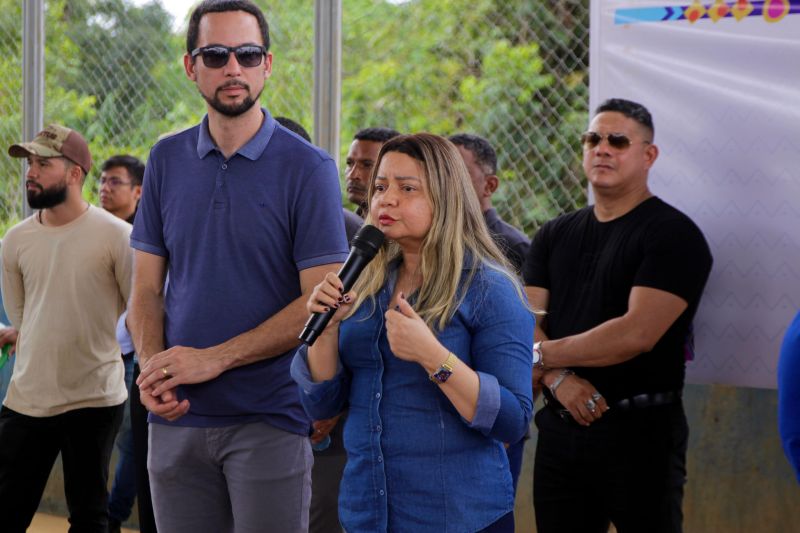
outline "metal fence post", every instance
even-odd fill
[[[30,141],[43,127],[44,107],[44,39],[45,34],[44,25],[44,0],[24,0],[23,5],[23,95],[22,141]],[[21,182],[23,211],[24,217],[29,216],[32,211],[26,202],[25,181],[25,173],[27,169],[27,163],[23,163],[23,170]]]
[[[342,0],[315,0],[315,23],[314,32],[315,36],[314,63],[314,142],[330,154],[338,166],[339,148],[339,136],[341,109],[341,56]]]

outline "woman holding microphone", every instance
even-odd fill
[[[393,138],[382,147],[368,193],[370,209],[366,222],[384,231],[386,241],[348,294],[341,294],[341,281],[332,273],[314,289],[307,306],[311,313],[338,310],[313,346],[299,349],[291,373],[300,386],[303,404],[312,419],[330,418],[349,405],[350,413],[343,431],[348,460],[340,490],[340,520],[348,533],[384,531],[444,532],[513,531],[513,489],[503,442],[516,442],[526,433],[532,413],[531,371],[534,319],[519,285],[488,233],[463,160],[455,147],[444,138],[424,133]]]

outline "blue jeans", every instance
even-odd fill
[[[125,522],[131,513],[137,492],[135,470],[135,463],[133,453],[133,438],[131,429],[130,410],[125,408],[123,421],[116,440],[116,445],[119,452],[119,458],[117,463],[111,492],[109,497],[108,510],[109,518],[120,523]],[[133,372],[133,352],[121,355],[125,368],[125,381],[129,396],[131,391]]]

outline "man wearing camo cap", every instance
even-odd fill
[[[9,156],[28,159],[29,167],[25,181],[28,204],[37,212],[8,230],[2,245],[2,289],[7,313],[18,334],[13,375],[0,412],[0,514],[3,532],[23,532],[29,526],[58,453],[62,456],[65,490],[72,531],[105,532],[107,528],[107,483],[109,459],[127,393],[115,333],[116,320],[125,307],[131,284],[132,252],[128,244],[131,225],[82,199],[82,184],[93,163],[87,143],[78,132],[51,123],[30,142],[11,145]]]

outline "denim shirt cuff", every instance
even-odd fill
[[[501,405],[500,387],[496,376],[478,371],[479,383],[479,390],[477,403],[475,413],[472,421],[468,426],[479,431],[484,435],[488,435],[493,427],[499,413]]]
[[[340,361],[337,364],[337,372],[331,379],[319,382],[314,382],[308,367],[307,356],[307,346],[304,345],[298,349],[293,359],[290,372],[292,377],[312,402],[317,402],[324,401],[332,393],[338,391],[343,373],[343,368]]]

